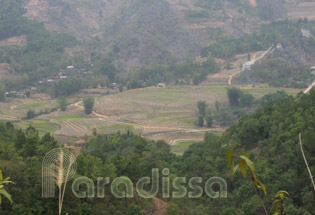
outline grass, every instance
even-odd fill
[[[212,86],[170,86],[166,88],[161,88],[151,87],[143,89],[125,91],[122,93],[114,94],[107,96],[105,100],[109,106],[112,100],[113,106],[109,108],[114,112],[105,112],[114,119],[102,120],[102,124],[94,125],[104,133],[113,133],[118,131],[125,132],[129,130],[136,133],[143,130],[141,126],[128,124],[128,121],[145,126],[168,127],[182,127],[195,129],[194,121],[198,118],[196,116],[197,112],[196,103],[199,100],[205,100],[213,112],[214,110],[214,103],[217,99],[223,107],[228,105],[228,99],[226,93],[227,86],[217,85]],[[88,129],[92,129],[91,122],[80,119],[98,118],[94,116],[89,116],[77,111],[77,108],[73,111],[70,109],[63,113],[59,112],[46,116],[43,116],[38,119],[17,123],[22,128],[26,128],[31,124],[41,132],[48,132],[53,133],[61,127],[59,124],[63,121],[68,121],[77,125],[86,127]],[[0,110],[3,115],[13,120],[19,120],[24,117],[27,109],[53,106],[52,100],[43,101],[34,99],[32,104],[25,105],[22,100],[15,100],[4,104]],[[279,90],[283,90],[292,95],[296,94],[302,90],[295,89],[270,87],[271,86],[261,84],[255,88],[248,86],[236,86],[247,92],[253,94],[257,99],[266,94],[275,92]],[[188,141],[184,142],[179,142],[171,147],[173,152],[178,155],[181,155],[195,141]],[[200,140],[203,134],[199,134],[191,133],[184,138]],[[166,133],[162,135],[162,139],[174,139],[174,134]],[[126,109],[119,110],[119,115],[117,115],[115,107],[126,107]],[[96,97],[101,106],[105,97],[100,97]],[[78,99],[73,99],[69,98],[69,101],[78,101]],[[14,106],[17,108],[10,108]]]
[[[171,152],[179,156],[182,156],[185,151],[193,144],[200,142],[201,141],[178,141],[176,144],[171,146]]]
[[[140,130],[140,128],[138,128],[132,125],[122,124],[117,124],[115,125],[107,126],[103,126],[99,128],[101,130],[107,133],[119,131],[129,131],[127,130],[131,131]]]
[[[48,132],[50,133],[54,133],[59,127],[59,125],[54,123],[52,123],[47,120],[28,120],[30,121],[26,121],[19,123],[17,123],[17,126],[23,129],[27,129],[30,125],[35,128],[41,133],[39,134],[44,134]]]
[[[74,121],[77,121],[79,119],[89,118],[87,116],[83,115],[61,115],[57,117],[57,121],[62,121],[70,119]]]
[[[195,123],[196,118],[190,118],[192,119],[187,119],[181,120],[181,122],[186,124],[191,125]]]
[[[155,118],[152,120],[162,122],[168,121],[171,119],[167,117],[158,117],[156,118]]]
[[[21,105],[17,107],[16,106],[16,110],[20,110],[29,109],[41,107],[46,105],[42,103],[32,103],[34,104],[29,104]]]

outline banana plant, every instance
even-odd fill
[[[2,202],[2,196],[8,199],[12,205],[13,201],[11,195],[6,191],[4,187],[9,184],[14,184],[14,182],[10,181],[10,177],[8,177],[4,179],[3,178],[2,172],[0,169],[0,205]]]

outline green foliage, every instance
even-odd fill
[[[34,110],[31,109],[27,111],[26,117],[27,119],[31,119],[35,117],[36,115]]]
[[[104,58],[106,59],[102,58],[104,59],[97,60],[96,63],[96,69],[95,69],[97,73],[104,75],[106,75],[109,80],[114,81],[115,77],[115,76],[118,72],[118,71],[114,65],[112,64],[110,59]]]
[[[168,205],[166,210],[166,214],[169,215],[180,215],[181,213],[180,209],[178,205],[174,203],[172,203]]]
[[[315,90],[311,90],[308,95],[300,94],[294,98],[290,96],[274,104],[270,104],[243,118],[220,135],[207,133],[202,142],[192,144],[184,153],[182,157],[176,156],[170,152],[170,146],[163,141],[154,142],[131,133],[92,136],[87,138],[83,151],[78,157],[77,175],[92,177],[94,181],[98,177],[108,177],[112,179],[118,176],[124,175],[135,181],[144,176],[150,176],[152,168],[170,168],[172,178],[177,176],[189,178],[199,176],[205,180],[213,176],[226,177],[232,163],[233,168],[238,165],[238,171],[234,173],[233,184],[229,183],[228,198],[216,200],[205,196],[192,200],[188,198],[178,199],[168,199],[170,205],[176,204],[175,209],[171,214],[175,214],[179,211],[182,215],[199,214],[245,214],[252,215],[264,213],[259,197],[263,195],[263,186],[259,181],[263,182],[269,195],[261,199],[269,209],[273,201],[272,196],[276,195],[279,190],[287,190],[290,194],[284,203],[288,205],[286,214],[299,215],[312,214],[314,210],[314,203],[312,197],[312,190],[306,168],[300,151],[298,147],[298,134],[302,131],[305,154],[312,172],[314,172],[314,159],[315,153],[314,142],[315,136],[314,132],[315,126],[313,118],[315,111]],[[0,123],[0,166],[6,175],[10,175],[16,185],[5,188],[14,198],[15,205],[11,206],[8,201],[3,201],[0,208],[0,213],[16,215],[29,213],[41,215],[56,214],[57,201],[41,198],[41,162],[46,153],[54,148],[60,147],[52,136],[48,134],[40,138],[37,131],[31,127],[24,131],[14,128],[11,123]],[[146,212],[148,208],[152,207],[152,202],[144,200],[137,196],[131,199],[125,200],[117,199],[110,194],[110,186],[105,186],[106,199],[78,199],[73,196],[70,188],[65,194],[64,211],[69,213],[98,215],[103,214],[128,214],[128,209],[132,212]],[[227,154],[226,150],[221,146],[225,144],[235,144],[239,147]],[[260,190],[259,196],[252,191],[254,186]],[[257,180],[253,185],[250,181],[255,180],[255,175]],[[249,180],[244,180],[244,174],[247,178],[253,177]],[[243,151],[249,151],[248,155]]]
[[[25,94],[27,98],[30,98],[31,94],[31,92],[30,91],[26,91]]]
[[[91,114],[93,110],[94,104],[94,98],[89,96],[89,97],[84,98],[83,100],[83,104],[85,109],[85,113],[87,114]]]
[[[219,101],[216,100],[215,105],[216,114],[217,113],[221,112],[220,111],[220,105]]]
[[[144,213],[142,211],[141,207],[137,205],[133,204],[131,204],[128,209],[127,214],[128,215],[143,215]]]
[[[6,186],[4,185],[7,185],[11,183],[12,185],[13,183],[14,182],[10,181],[10,177],[4,178],[3,177],[1,169],[0,172],[0,206],[2,202],[2,196],[8,199],[12,205],[13,201],[11,195],[6,191],[4,187]]]
[[[65,66],[67,57],[64,53],[64,48],[76,45],[78,42],[71,36],[64,34],[51,33],[45,29],[43,24],[33,20],[28,20],[24,15],[25,11],[23,6],[25,2],[22,0],[0,0],[0,39],[6,39],[14,36],[27,35],[27,43],[26,47],[14,49],[0,49],[0,51],[4,52],[4,56],[0,61],[8,63],[20,74],[27,74],[29,83],[31,82],[37,81],[44,77],[51,77],[59,72],[59,69]],[[29,84],[25,80],[23,84],[24,85]]]
[[[195,85],[198,85],[201,81],[205,80],[208,74],[212,74],[218,72],[219,67],[213,58],[209,58],[209,59],[201,64],[197,63],[193,61],[187,61],[179,63],[170,63],[164,66],[151,66],[143,68],[135,72],[128,75],[128,88],[131,89],[154,85],[160,83],[170,83],[178,79],[189,80],[192,78]],[[186,82],[189,83],[189,81]]]
[[[254,96],[246,92],[247,93],[242,93],[240,98],[240,102],[242,106],[246,107],[250,107],[254,104],[254,100],[255,100]]]
[[[199,116],[196,122],[196,125],[199,127],[203,127],[204,125],[204,117],[203,116]]]
[[[197,103],[197,107],[199,112],[199,115],[204,117],[206,113],[207,106],[208,106],[206,102],[204,101],[199,100]]]
[[[208,128],[211,128],[213,123],[213,117],[210,115],[206,117],[206,124]]]
[[[257,104],[261,107],[265,107],[265,106],[270,104],[274,104],[278,102],[287,97],[288,97],[288,95],[285,91],[281,90],[282,91],[278,91],[275,93],[270,93],[263,96],[263,97],[256,101]]]
[[[78,77],[73,77],[68,79],[57,81],[59,82],[54,83],[53,87],[52,85],[52,89],[50,92],[51,97],[55,98],[56,97],[65,97],[77,92],[86,87],[86,85],[82,79]]]
[[[0,102],[5,100],[5,94],[6,90],[4,85],[1,81],[0,84]]]
[[[62,96],[58,98],[58,105],[61,111],[66,111],[67,107],[67,101],[65,97],[63,96]]]
[[[233,124],[234,120],[234,118],[232,114],[232,111],[228,109],[223,109],[225,110],[221,110],[219,113],[215,114],[214,118],[218,121],[219,121],[222,126],[227,126]]]
[[[231,106],[238,106],[239,104],[239,100],[240,98],[242,93],[240,89],[235,87],[232,87],[227,89],[227,95]]]
[[[276,59],[271,59],[255,65],[251,68],[250,79],[253,80],[264,83],[269,83],[271,86],[280,87],[306,88],[309,81],[315,78],[310,72],[309,68],[296,63],[287,61],[282,59],[274,58]]]
[[[226,153],[226,159],[230,166],[232,171],[232,180],[237,169],[238,170],[242,173],[242,174],[245,179],[248,175],[248,169],[251,171],[250,178],[255,188],[259,188],[263,190],[264,194],[267,195],[267,193],[265,185],[257,179],[256,172],[255,164],[249,159],[249,157],[247,153],[239,149],[231,148],[233,149],[228,149]],[[236,163],[235,161],[236,158]]]
[[[235,87],[232,87],[227,89],[227,93],[230,104],[233,107],[239,106],[240,104],[244,107],[250,107],[254,104],[254,100],[255,100],[254,96],[246,92],[241,91],[240,89]]]
[[[296,22],[294,21],[287,20],[281,21],[273,22],[269,24],[265,24],[261,26],[260,33],[258,34],[254,34],[246,35],[238,39],[230,38],[219,39],[216,43],[214,43],[207,47],[204,47],[201,51],[201,55],[204,57],[210,53],[214,56],[224,59],[229,59],[235,55],[241,53],[246,53],[265,49],[266,50],[269,46],[278,41],[285,35],[286,37],[290,37],[295,34],[299,33],[300,29],[301,23]]]
[[[274,196],[274,200],[271,207],[270,212],[274,214],[272,215],[279,215],[286,214],[286,210],[287,210],[284,204],[282,203],[288,198],[289,194],[289,193],[285,191],[278,191],[278,193]]]

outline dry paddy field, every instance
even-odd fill
[[[5,103],[0,103],[0,119],[13,121],[19,127],[24,129],[31,125],[39,130],[41,135],[47,132],[53,133],[55,137],[65,143],[69,143],[81,138],[85,135],[92,135],[94,129],[100,134],[107,134],[115,132],[127,132],[128,130],[148,138],[156,140],[163,139],[172,145],[172,150],[180,155],[192,142],[202,141],[205,131],[221,133],[225,128],[215,127],[210,129],[195,127],[194,122],[197,118],[197,113],[196,102],[199,100],[205,100],[208,104],[210,109],[214,110],[214,104],[216,100],[220,102],[222,106],[227,106],[228,102],[226,94],[226,86],[171,86],[166,88],[151,87],[143,89],[131,90],[120,93],[112,94],[105,96],[95,96],[95,105],[94,112],[89,115],[84,115],[83,105],[80,98],[86,96],[86,93],[77,95],[73,98],[68,99],[71,103],[65,112],[57,111],[39,116],[31,120],[22,120],[28,109],[34,109],[37,113],[41,110],[53,108],[57,106],[57,102],[44,95],[39,95],[35,97],[26,99],[14,99],[10,100]],[[238,86],[252,94],[257,98],[261,97],[268,93],[275,92],[280,89],[267,86],[268,85],[262,85],[255,88],[248,86]],[[292,89],[283,89],[291,94],[296,94],[300,90]]]
[[[289,18],[297,19],[304,18],[308,18],[308,20],[315,20],[315,3],[314,1],[310,1],[308,2],[301,2],[297,4],[289,5],[287,9]]]
[[[217,100],[220,104],[221,108],[228,106],[228,99],[226,94],[226,90],[229,84],[233,84],[233,77],[238,75],[242,71],[240,65],[247,61],[247,55],[237,55],[231,63],[233,68],[229,70],[224,69],[219,73],[210,75],[200,86],[169,86],[165,88],[150,87],[148,88],[125,91],[120,93],[116,91],[107,96],[108,89],[95,89],[85,90],[71,98],[67,99],[70,104],[65,112],[56,111],[38,116],[31,120],[23,120],[28,110],[32,109],[37,113],[57,107],[57,101],[51,99],[46,95],[36,95],[31,98],[23,99],[11,99],[4,103],[0,103],[0,120],[7,120],[15,122],[16,125],[24,129],[31,125],[39,130],[42,136],[46,131],[52,133],[63,143],[70,143],[82,138],[86,135],[92,135],[95,130],[100,134],[108,134],[120,131],[121,132],[131,131],[154,140],[164,139],[172,146],[172,150],[177,154],[182,154],[185,149],[191,144],[197,141],[202,141],[205,132],[209,132],[222,133],[225,128],[218,127],[208,128],[197,128],[194,123],[198,116],[196,104],[200,99],[206,101],[210,110],[214,111],[214,105]],[[281,89],[271,87],[267,85],[259,85],[254,88],[250,86],[237,86],[258,98]],[[81,99],[89,94],[95,98],[95,102],[94,111],[89,115],[84,114],[84,109]],[[290,94],[297,94],[300,90],[284,88],[284,90]],[[262,52],[252,53],[253,59],[260,56]]]

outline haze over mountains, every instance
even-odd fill
[[[50,1],[40,0],[25,1],[26,17],[44,22],[46,28],[52,31],[66,32],[85,42],[95,40],[101,42],[96,48],[105,52],[111,51],[113,46],[118,47],[120,51],[115,57],[115,65],[128,71],[153,62],[160,63],[166,63],[171,60],[182,60],[198,55],[201,47],[208,45],[217,39],[227,36],[239,37],[247,33],[258,31],[260,23],[285,18],[293,7],[300,8],[299,1],[295,1],[245,0],[214,1],[200,0],[161,0],[157,1],[151,0],[57,0]]]

